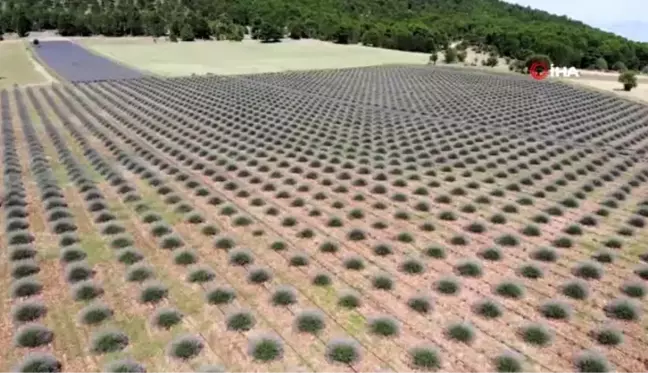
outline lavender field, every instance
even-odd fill
[[[38,56],[44,63],[58,75],[64,79],[73,82],[86,82],[108,80],[131,79],[142,77],[142,73],[101,56],[93,53],[81,46],[72,42],[63,40],[58,40],[54,41],[42,41],[35,49]]]
[[[132,73],[83,69],[72,84],[0,90],[0,118],[2,203],[0,254],[0,371],[36,372],[230,372],[301,371],[334,372],[394,371],[515,372],[645,372],[648,243],[648,107],[560,84],[537,82],[523,76],[502,76],[430,67],[393,66],[225,77],[127,78]],[[51,62],[63,66],[68,57],[51,53]],[[78,53],[72,60],[95,61]]]

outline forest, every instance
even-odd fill
[[[393,49],[430,53],[446,49],[451,42],[460,40],[490,54],[522,61],[533,55],[548,55],[556,66],[573,66],[580,68],[648,70],[648,43],[635,42],[564,17],[495,0],[198,0],[0,0],[0,32],[14,32],[26,37],[30,31],[57,29],[64,36],[85,36],[102,34],[106,36],[147,35],[158,37],[166,35],[172,40],[218,39],[241,40],[248,31],[252,37],[263,42],[276,42],[287,36],[293,38],[313,38],[340,43],[361,43],[365,45]]]

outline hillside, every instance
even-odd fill
[[[110,36],[120,36],[129,34],[162,36],[166,34],[186,40],[214,37],[219,38],[240,39],[245,26],[250,26],[254,37],[262,35],[267,40],[280,39],[283,30],[293,38],[308,37],[345,43],[361,42],[368,45],[401,50],[427,52],[444,48],[453,40],[464,40],[485,50],[496,51],[499,55],[522,59],[533,53],[548,54],[557,65],[583,68],[612,66],[620,61],[631,69],[644,69],[648,64],[648,44],[634,42],[563,17],[495,0],[370,0],[226,0],[217,2],[210,0],[132,0],[114,1],[80,0],[73,2],[58,0],[0,0],[0,31],[25,33],[31,30],[58,29],[62,35],[81,35],[102,34]]]

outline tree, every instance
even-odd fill
[[[239,25],[232,25],[234,26],[230,33],[226,35],[226,39],[232,41],[239,41],[239,42],[243,40],[245,35],[244,27]]]
[[[202,16],[194,13],[190,15],[189,20],[190,28],[193,33],[195,38],[200,39],[206,39],[204,40],[210,39],[211,35],[212,35],[212,31],[206,19]]]
[[[457,60],[457,53],[456,49],[450,47],[445,49],[444,54],[444,62],[448,64],[452,64],[456,62]]]
[[[26,37],[32,29],[32,21],[28,17],[26,12],[24,8],[20,7],[14,14],[13,21],[13,27],[18,36],[22,37]]]
[[[258,29],[258,39],[262,42],[266,43],[275,42],[279,42],[283,37],[283,32],[282,27],[273,24],[269,22],[263,22]]]
[[[539,70],[540,69],[546,70],[550,68],[552,62],[549,56],[540,54],[533,54],[527,58],[524,64],[525,69],[520,72],[524,73],[529,72],[533,67]]]
[[[512,58],[521,61],[526,61],[531,57],[534,55],[533,51],[526,49],[522,49],[518,50],[511,55]]]
[[[375,27],[366,31],[362,34],[361,41],[363,45],[375,47],[380,47],[383,43],[383,35]]]
[[[289,37],[292,39],[297,40],[299,39],[308,37],[305,27],[303,23],[299,21],[297,21],[290,24],[289,29]]]
[[[71,13],[60,13],[58,17],[57,23],[57,27],[60,35],[65,36],[72,36],[77,34],[76,28],[75,21]]]
[[[313,19],[309,18],[304,21],[304,24],[305,32],[308,38],[316,38],[320,37],[321,32],[320,29],[320,25],[318,22]]]
[[[603,57],[599,57],[596,61],[595,63],[595,67],[597,70],[601,70],[603,71],[608,70],[608,66],[607,62]]]
[[[181,40],[186,42],[190,42],[195,40],[195,35],[192,26],[189,24],[185,24],[182,28],[180,32],[180,38]]]
[[[429,58],[429,62],[430,62],[435,65],[437,65],[436,64],[438,60],[438,54],[437,52],[433,52],[430,56]]]
[[[621,61],[618,61],[613,64],[612,69],[616,71],[621,72],[626,71],[627,69],[626,65]]]
[[[443,44],[443,40],[431,29],[423,23],[412,23],[407,26],[408,41],[409,45],[407,50],[417,52],[425,52],[436,49],[438,45]]]
[[[341,23],[336,29],[332,36],[335,43],[340,44],[346,44],[353,43],[356,39],[356,33],[354,28],[351,24],[347,23]]]
[[[623,84],[623,89],[626,91],[631,91],[631,89],[636,88],[638,84],[637,79],[636,72],[630,70],[626,70],[626,71],[621,72],[618,78],[618,81]]]
[[[563,38],[555,38],[555,40],[547,41],[543,49],[545,50],[548,56],[551,56],[551,60],[558,66],[571,66],[575,64],[577,58],[577,54],[573,48],[565,43],[564,44]]]
[[[210,32],[216,40],[228,40],[236,31],[237,26],[229,19],[222,17],[218,17],[220,18],[209,23]]]
[[[169,35],[175,35],[176,41],[175,39],[176,42],[179,37],[184,23],[184,16],[179,12],[172,12],[171,16],[169,18],[168,23]]]

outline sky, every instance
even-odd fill
[[[648,0],[616,0],[612,1],[606,0],[504,0],[508,2],[543,10],[558,15],[565,15],[571,18],[604,30],[615,33],[633,40],[648,42]]]

